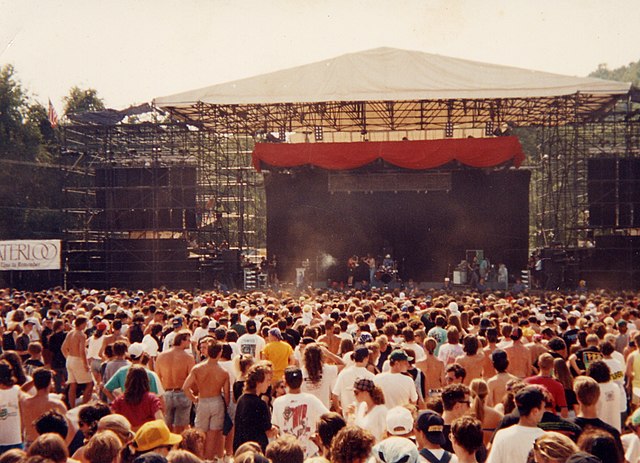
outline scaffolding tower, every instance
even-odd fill
[[[534,128],[536,144],[528,153],[528,165],[532,170],[531,206],[532,210],[531,223],[533,227],[531,235],[531,248],[542,248],[550,246],[555,242],[571,247],[587,247],[593,245],[595,237],[603,234],[618,233],[636,233],[629,227],[615,227],[593,226],[589,219],[588,174],[588,163],[590,159],[606,158],[627,159],[640,158],[640,113],[628,102],[623,102],[604,117],[578,124],[558,125],[548,124]]]
[[[66,283],[71,286],[98,287],[121,286],[122,281],[109,270],[126,255],[128,240],[150,240],[152,250],[145,254],[141,272],[150,277],[149,286],[207,287],[202,277],[177,278],[166,275],[168,265],[176,274],[178,269],[160,252],[170,240],[187,243],[188,257],[196,263],[187,273],[198,272],[197,263],[208,257],[199,250],[208,249],[234,248],[249,253],[264,246],[264,232],[266,225],[262,176],[251,167],[250,154],[254,141],[251,137],[217,133],[191,124],[168,121],[109,124],[79,123],[63,126],[61,168],[64,178],[66,227],[64,231],[66,247],[65,262]],[[177,219],[168,224],[163,219],[163,209],[155,200],[171,194],[158,171],[193,167],[197,173],[195,202],[191,204],[175,204],[195,220]],[[126,186],[132,191],[152,190],[152,204],[121,204],[115,199],[107,208],[101,196],[123,185],[97,181],[96,173],[130,169],[151,174],[152,184]],[[145,216],[137,226],[116,226],[106,209],[119,213],[144,211]]]

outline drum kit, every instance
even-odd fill
[[[374,275],[375,279],[385,284],[386,285],[396,280],[398,275],[397,265],[395,263],[391,266],[385,265],[380,265]]]

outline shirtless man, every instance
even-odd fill
[[[463,341],[463,345],[464,355],[458,356],[454,362],[459,364],[464,368],[467,373],[463,382],[463,384],[469,386],[472,380],[475,379],[482,378],[484,355],[477,337],[474,335],[466,335]]]
[[[193,402],[197,404],[195,422],[195,427],[206,433],[204,457],[208,460],[223,459],[223,443],[222,434],[225,412],[225,404],[230,397],[229,392],[230,388],[229,375],[218,363],[222,350],[222,344],[216,341],[211,341],[207,348],[208,359],[196,365],[186,379],[182,388],[188,398]],[[193,389],[198,390],[198,396],[194,395]]]
[[[444,363],[435,357],[435,350],[437,346],[437,341],[433,338],[429,337],[424,341],[424,345],[426,356],[424,360],[416,362],[415,366],[425,374],[425,388],[428,395],[433,392],[434,393],[442,389],[445,385],[444,376]]]
[[[334,332],[334,319],[327,319],[324,324],[325,328],[325,334],[319,337],[318,340],[319,343],[324,343],[327,347],[330,352],[334,354],[338,354],[341,338],[337,336]]]
[[[531,375],[532,371],[532,366],[531,355],[528,348],[521,342],[522,335],[522,331],[519,327],[512,330],[510,337],[514,343],[512,345],[504,349],[508,356],[509,360],[509,372],[518,378],[523,379]]]
[[[509,360],[507,354],[502,349],[496,349],[491,355],[491,359],[493,363],[493,367],[497,372],[497,374],[487,380],[488,392],[486,405],[492,407],[493,407],[502,401],[506,391],[506,385],[511,380],[515,380],[519,379],[506,371],[509,365]]]
[[[66,417],[67,409],[62,400],[58,399],[50,398],[49,394],[52,389],[52,384],[53,374],[51,370],[41,367],[33,371],[33,380],[36,391],[35,396],[25,396],[20,402],[23,432],[27,448],[38,436],[38,434],[33,423],[43,414],[48,411],[53,410]]]
[[[66,365],[68,376],[69,389],[68,400],[71,408],[75,407],[76,403],[76,393],[78,384],[86,385],[83,396],[83,403],[87,403],[91,397],[93,389],[93,382],[86,354],[86,346],[87,338],[84,332],[87,324],[87,317],[80,316],[75,319],[74,328],[66,337],[62,345],[61,350],[66,359]]]
[[[99,356],[101,359],[105,359],[104,351],[108,345],[113,345],[117,341],[121,341],[125,342],[128,347],[129,343],[129,339],[121,333],[122,325],[122,320],[115,320],[112,325],[112,334],[105,336],[102,346],[99,352]]]
[[[485,336],[487,340],[488,344],[483,350],[484,357],[483,360],[483,377],[486,379],[490,378],[497,373],[493,365],[492,358],[492,354],[497,348],[498,337],[498,333],[497,329],[491,327],[487,329]]]
[[[165,390],[164,398],[165,406],[165,421],[173,433],[181,433],[189,423],[190,417],[191,403],[182,389],[184,383],[195,363],[194,357],[186,351],[190,346],[190,332],[181,332],[176,335],[173,346],[169,351],[159,354],[156,361],[155,369]]]

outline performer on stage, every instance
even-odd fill
[[[268,280],[270,286],[278,286],[278,265],[277,256],[274,254],[268,264]]]
[[[370,284],[373,284],[374,280],[374,276],[376,271],[376,261],[372,254],[368,253],[367,256],[362,258],[362,261],[368,266],[369,274],[369,280]]]
[[[354,279],[354,275],[359,262],[359,259],[357,255],[354,255],[349,258],[347,262],[348,272],[348,276],[347,283],[349,287],[353,286]]]

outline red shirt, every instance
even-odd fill
[[[112,411],[118,414],[125,416],[129,421],[134,429],[138,428],[144,423],[155,420],[155,415],[161,408],[161,401],[154,393],[148,392],[143,395],[141,402],[135,405],[126,402],[124,395],[119,396],[112,404],[111,407]]]
[[[524,383],[535,385],[542,385],[550,392],[553,397],[555,403],[555,407],[558,408],[567,407],[565,392],[562,383],[551,377],[547,376],[537,376],[539,375],[530,377],[524,379]]]

